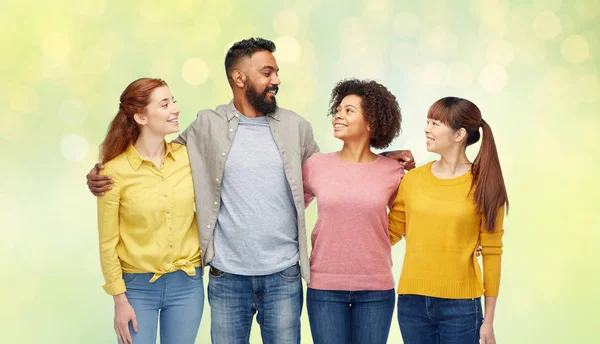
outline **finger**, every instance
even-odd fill
[[[94,167],[95,170],[100,170],[104,169],[104,165],[101,163],[96,163]]]
[[[108,180],[97,180],[99,181],[93,180],[88,180],[88,186],[91,187],[96,187],[96,188],[100,187],[111,186],[109,185],[114,183],[113,182]]]
[[[128,324],[127,324],[124,329],[124,336],[127,344],[132,344],[133,342],[132,338],[130,333]]]
[[[116,325],[115,327],[115,331],[117,334],[117,336],[119,343],[124,344],[123,337],[120,330]]]
[[[86,177],[86,178],[89,182],[102,181],[108,181],[112,182],[112,178],[111,177],[106,175],[92,174],[88,174]]]
[[[132,321],[132,325],[134,332],[138,333],[138,324],[137,320],[135,316],[133,316]]]

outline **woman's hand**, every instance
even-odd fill
[[[114,295],[114,299],[115,305],[114,328],[118,338],[119,342],[123,344],[134,344],[129,330],[129,324],[130,320],[134,331],[137,332],[138,326],[135,313],[132,307],[129,303],[125,294]]]
[[[496,344],[495,336],[493,326],[493,324],[489,323],[484,321],[484,322],[480,329],[480,343],[483,344]]]

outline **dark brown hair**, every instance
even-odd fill
[[[151,78],[140,78],[128,85],[121,95],[118,113],[111,122],[105,138],[101,145],[100,154],[100,159],[104,164],[126,151],[129,145],[135,143],[140,133],[140,129],[137,123],[134,119],[134,113],[142,114],[146,112],[145,108],[149,104],[152,93],[155,89],[164,86],[168,86],[164,80]]]
[[[276,46],[272,41],[258,37],[256,38],[251,38],[235,42],[226,54],[224,63],[227,76],[230,85],[232,85],[233,81],[231,77],[232,70],[237,63],[243,58],[248,57],[252,57],[253,54],[259,51],[268,51],[272,53],[276,51]]]
[[[329,115],[335,116],[337,108],[345,97],[349,95],[355,95],[361,97],[361,105],[366,121],[370,124],[371,132],[370,146],[380,149],[385,148],[400,134],[402,118],[400,108],[395,96],[384,86],[374,81],[370,81],[354,79],[347,79],[339,82],[332,90],[329,109]]]
[[[483,213],[485,226],[488,231],[493,231],[498,212],[504,204],[508,212],[509,203],[494,138],[490,126],[483,120],[480,109],[469,100],[455,97],[446,97],[437,101],[430,107],[427,117],[431,119],[438,120],[454,130],[465,129],[467,134],[466,146],[476,143],[482,138],[480,149],[473,163],[472,169],[473,181],[471,187],[474,192],[474,201],[478,210]],[[478,128],[482,129],[481,136]]]

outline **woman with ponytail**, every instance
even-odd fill
[[[427,150],[440,155],[440,160],[430,162],[407,173],[401,184],[389,215],[390,240],[393,244],[406,237],[406,252],[398,288],[398,320],[404,343],[411,344],[495,343],[493,322],[500,281],[504,213],[508,208],[508,199],[491,128],[483,119],[477,106],[466,99],[447,97],[435,102],[429,109],[425,131]],[[482,139],[479,153],[472,164],[467,157],[466,147],[477,142]],[[478,245],[482,246],[483,274],[476,258]],[[481,295],[485,296],[485,313],[482,314]]]
[[[101,265],[105,281],[104,290],[114,298],[114,328],[120,343],[156,343],[158,321],[160,316],[160,342],[164,344],[194,343],[202,315],[204,299],[199,237],[195,213],[192,176],[186,147],[175,143],[166,143],[165,136],[179,131],[178,120],[179,110],[166,83],[160,79],[142,78],[131,83],[121,94],[118,114],[112,121],[101,149],[102,173],[113,180],[111,189],[98,198],[98,223]]]

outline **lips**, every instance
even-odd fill
[[[166,122],[177,124],[178,122],[178,118],[174,118],[174,119],[169,120]]]

